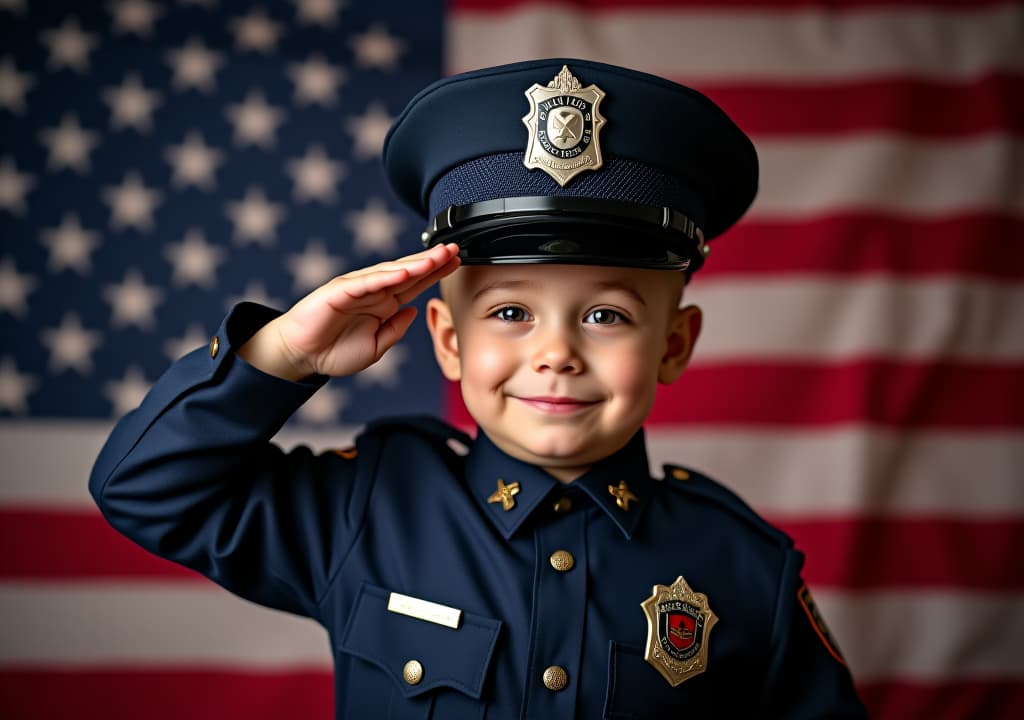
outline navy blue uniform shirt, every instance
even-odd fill
[[[269,439],[323,381],[293,383],[261,373],[233,352],[273,315],[264,308],[245,304],[231,313],[218,332],[218,351],[198,350],[176,363],[155,385],[139,409],[121,419],[95,465],[89,486],[104,514],[117,529],[156,554],[195,569],[242,598],[316,619],[327,629],[335,664],[337,718],[864,718],[847,669],[821,638],[821,627],[798,599],[803,558],[785,535],[765,523],[731,493],[698,473],[666,468],[666,478],[651,478],[642,430],[624,447],[569,485],[503,453],[482,434],[474,441],[435,419],[409,418],[370,424],[350,452],[281,451]],[[673,687],[644,658],[648,623],[641,606],[657,584],[670,585],[681,575],[695,592],[704,593],[719,622],[710,630],[706,671]],[[387,610],[393,592],[461,610],[457,628]],[[519,483],[512,508],[490,501],[499,483]],[[636,498],[624,510],[607,488],[624,481]],[[555,667],[561,689],[549,689],[543,677]],[[409,678],[407,665],[415,659],[419,675]]]

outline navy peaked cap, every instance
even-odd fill
[[[383,145],[385,175],[401,200],[428,220],[423,243],[459,242],[464,263],[549,262],[615,265],[696,271],[707,253],[706,243],[733,225],[749,209],[757,190],[759,162],[752,142],[721,109],[700,92],[653,75],[589,60],[545,59],[483,69],[442,79],[417,93],[394,123]]]

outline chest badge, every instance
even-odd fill
[[[546,87],[536,82],[525,93],[530,103],[530,112],[522,119],[528,130],[528,144],[524,159],[525,166],[530,169],[541,169],[564,187],[573,177],[586,170],[597,170],[603,163],[598,135],[605,122],[597,107],[606,94],[594,84],[584,87],[565,65],[562,70]]]
[[[674,687],[691,678],[702,673],[707,669],[710,631],[719,619],[709,607],[707,595],[693,591],[680,575],[671,586],[654,585],[651,596],[641,604],[647,620],[647,639],[645,651],[645,661],[651,665]]]

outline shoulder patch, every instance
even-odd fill
[[[765,520],[734,492],[715,480],[691,468],[672,464],[664,464],[665,477],[663,484],[685,494],[698,497],[717,506],[745,523],[782,547],[793,547],[793,541],[789,536]]]
[[[833,657],[844,666],[848,665],[816,604],[806,583],[803,583],[797,592],[797,596],[799,604],[807,616],[819,638]]]

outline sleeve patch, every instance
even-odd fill
[[[798,601],[809,619],[816,633],[832,656],[843,665],[847,664],[834,638],[816,604],[807,585],[803,584],[797,592]]]

